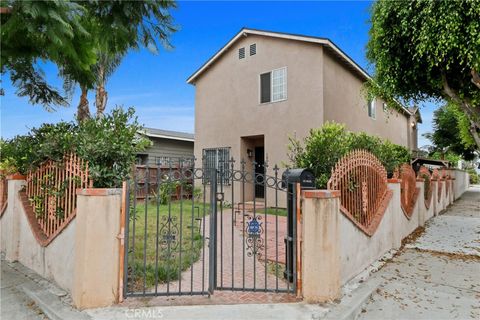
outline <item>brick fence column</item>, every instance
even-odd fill
[[[333,300],[340,297],[341,287],[340,271],[339,232],[339,204],[340,191],[314,190],[307,190],[302,192],[302,235],[303,239],[302,252],[302,274],[303,296],[305,301],[309,303],[315,303]]]
[[[121,198],[122,189],[78,189],[77,194],[77,204],[75,246],[74,278],[72,292],[73,301],[76,307],[81,309],[108,306],[118,301],[120,241],[118,237],[120,230]]]

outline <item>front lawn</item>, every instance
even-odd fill
[[[209,204],[195,203],[192,211],[192,200],[183,200],[181,201],[172,201],[170,205],[158,205],[158,211],[155,201],[148,203],[146,211],[144,203],[136,204],[135,223],[133,215],[133,208],[131,208],[129,235],[129,285],[133,285],[135,291],[142,290],[145,276],[146,287],[153,287],[156,282],[161,283],[179,279],[181,272],[189,269],[191,265],[199,259],[203,245],[203,229],[202,220],[205,209],[205,216],[209,215]],[[158,250],[157,247],[157,229],[158,231]],[[135,243],[132,249],[133,238]]]

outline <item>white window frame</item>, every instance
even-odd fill
[[[258,76],[258,83],[259,93],[258,98],[259,104],[264,105],[283,101],[287,100],[288,96],[288,69],[285,65],[285,67],[278,68],[267,71],[261,72]],[[285,73],[284,78],[284,98],[282,99],[273,100],[273,71],[284,70]],[[270,73],[270,101],[268,102],[261,102],[261,75],[266,73]]]
[[[371,119],[376,120],[376,99],[374,98],[370,98],[367,105],[367,111],[368,115]]]

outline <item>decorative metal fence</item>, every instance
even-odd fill
[[[373,235],[381,220],[392,195],[392,191],[388,189],[387,180],[387,172],[378,159],[372,154],[364,150],[355,150],[348,154],[338,161],[332,171],[331,177],[328,183],[328,190],[341,190],[341,211],[360,229],[368,235]]]
[[[432,176],[428,168],[424,166],[421,166],[416,177],[420,178],[424,180],[424,200],[425,206],[428,210],[430,206],[433,193],[433,187]]]
[[[68,223],[72,220],[76,213],[76,188],[85,188],[93,186],[93,181],[89,178],[88,163],[72,153],[65,156],[63,160],[58,162],[52,160],[48,160],[35,170],[28,173],[26,179],[26,188],[25,192],[37,223],[41,231],[44,244],[48,243],[65,228]]]
[[[410,164],[405,163],[400,166],[394,173],[394,178],[398,178],[401,179],[401,205],[403,212],[409,220],[412,215],[415,204],[419,194],[419,190],[416,186],[416,176],[414,171]]]

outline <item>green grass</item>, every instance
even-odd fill
[[[287,210],[283,208],[274,208],[270,207],[266,209],[267,213],[267,214],[271,215],[286,216],[287,216]],[[263,214],[265,211],[265,209],[257,209],[257,214]]]
[[[145,207],[144,203],[136,205],[135,228],[133,224],[133,208],[131,208],[131,215],[129,233],[129,267],[130,281],[129,285],[133,285],[135,289],[142,289],[145,275],[147,287],[152,287],[155,283],[155,270],[157,270],[157,281],[161,283],[178,279],[182,271],[188,270],[192,264],[200,258],[203,246],[203,239],[200,229],[201,220],[197,220],[197,209],[195,208],[193,214],[193,229],[192,226],[192,200],[172,201],[170,205],[170,216],[172,220],[170,224],[170,234],[176,231],[175,242],[170,242],[170,251],[166,239],[169,233],[168,229],[169,205],[159,205],[158,210],[159,219],[158,228],[158,263],[157,259],[156,238],[157,232],[157,206],[155,202],[150,202],[147,206],[147,223],[145,224]],[[203,217],[204,204],[200,203],[194,203],[199,210],[199,218]],[[132,238],[135,229],[135,243],[134,250],[132,250]],[[209,208],[208,203],[205,207],[205,215],[208,215]],[[146,265],[144,265],[144,257],[146,257]],[[145,239],[145,225],[147,234]]]

